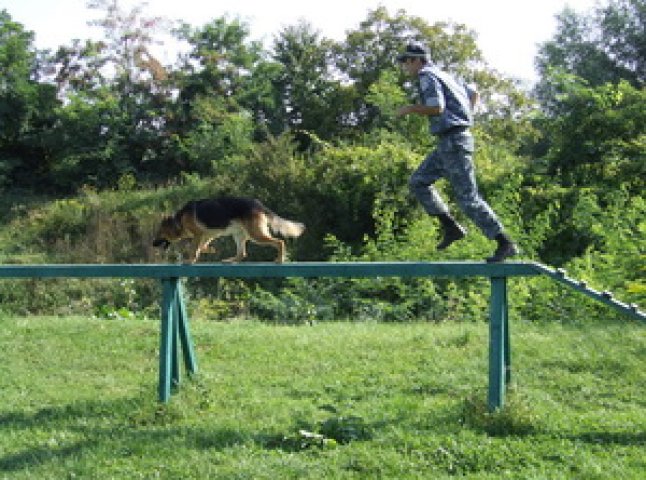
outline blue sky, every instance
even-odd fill
[[[504,74],[531,82],[535,80],[534,61],[537,44],[550,39],[555,30],[555,16],[567,5],[579,13],[587,13],[597,4],[597,0],[441,0],[326,0],[314,2],[305,1],[261,0],[213,1],[203,0],[148,0],[146,8],[146,16],[162,16],[174,20],[183,20],[197,27],[223,15],[238,16],[250,25],[252,38],[269,40],[285,26],[294,24],[303,19],[307,21],[325,37],[343,39],[347,30],[356,28],[369,11],[383,4],[391,14],[402,8],[409,15],[420,16],[430,23],[438,21],[453,21],[462,23],[476,32],[478,44],[490,66]],[[87,0],[0,0],[0,9],[6,9],[13,19],[35,33],[37,48],[54,48],[67,43],[74,38],[99,38],[101,29],[87,26],[88,21],[99,17],[99,12],[86,8]],[[119,0],[120,6],[127,8],[145,2],[130,0]],[[173,52],[166,46],[166,53],[173,59]]]

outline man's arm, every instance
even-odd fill
[[[403,116],[411,114],[415,114],[423,116],[437,116],[441,114],[442,110],[440,106],[430,106],[419,104],[409,105],[399,108],[395,115],[399,116]]]

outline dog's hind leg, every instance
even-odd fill
[[[236,263],[242,261],[247,256],[246,247],[246,243],[249,238],[244,231],[240,231],[233,234],[236,245],[236,256],[221,260],[224,263]]]
[[[277,251],[277,256],[275,260],[276,263],[285,263],[286,257],[285,244],[283,240],[271,237],[272,236],[262,236],[252,236],[252,240],[256,243],[262,245],[269,245],[274,247]]]
[[[266,216],[263,214],[254,217],[245,225],[251,240],[260,245],[269,245],[274,247],[277,251],[277,256],[275,260],[276,263],[284,263],[286,259],[285,244],[283,240],[272,237],[269,232]]]

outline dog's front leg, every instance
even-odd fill
[[[199,248],[199,252],[202,253],[216,253],[216,251],[215,247],[211,246],[210,244],[213,239],[214,238],[208,238],[200,242]]]
[[[207,243],[204,248],[201,249],[201,252],[206,253],[212,254],[216,254],[217,252],[217,248]]]
[[[198,259],[201,252],[201,243],[199,238],[195,238],[191,240],[189,255],[189,259],[188,263],[192,264],[196,263]]]

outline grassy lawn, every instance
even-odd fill
[[[250,321],[219,323],[196,319],[191,324],[200,375],[186,380],[167,406],[156,403],[159,321],[113,321],[82,318],[0,318],[0,350],[3,354],[0,381],[0,478],[14,479],[359,479],[436,479],[456,477],[486,479],[643,479],[646,471],[646,330],[643,325],[591,322],[585,325],[533,324],[512,321],[512,361],[515,379],[505,411],[490,416],[486,411],[488,332],[486,323],[407,324],[329,323],[295,327],[266,325]]]

